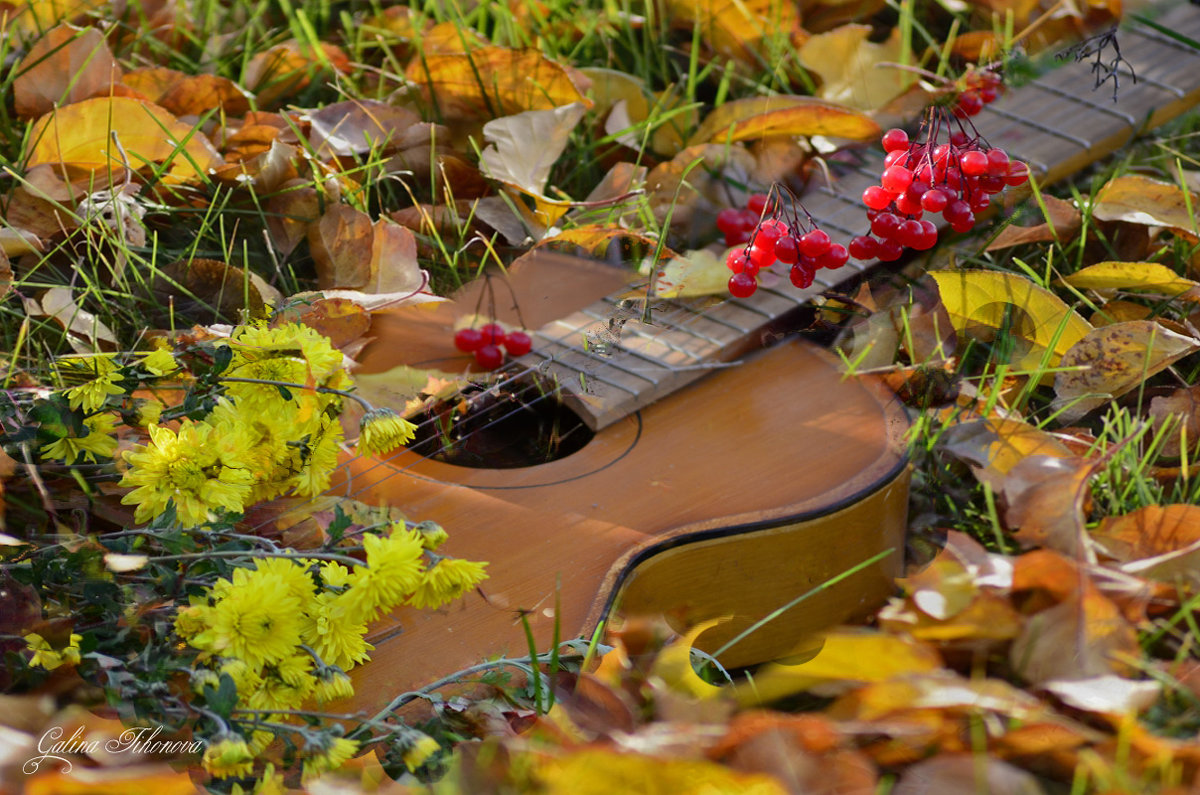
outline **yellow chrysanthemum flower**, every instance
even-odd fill
[[[161,376],[174,371],[178,368],[178,364],[170,351],[164,348],[158,348],[143,357],[141,364],[144,368],[154,375]]]
[[[403,760],[409,772],[414,772],[434,754],[440,750],[439,743],[427,734],[415,732],[420,737],[410,738],[411,744],[403,753]]]
[[[109,356],[100,355],[89,357],[84,360],[72,360],[72,364],[78,365],[82,361],[95,377],[84,383],[66,390],[65,394],[72,409],[82,409],[86,412],[94,412],[101,408],[111,395],[123,394],[125,390],[115,383],[123,378],[118,368]]]
[[[79,645],[83,637],[78,634],[70,634],[67,647],[60,649],[54,649],[47,640],[37,633],[29,633],[23,637],[27,644],[27,650],[33,651],[33,656],[28,664],[32,667],[39,666],[49,670],[54,670],[64,664],[78,664],[81,659]]]
[[[294,668],[288,672],[289,679],[285,679],[277,667],[269,666],[264,669],[263,683],[260,687],[245,698],[245,702],[251,709],[270,710],[288,710],[300,708],[312,694],[316,686],[316,679],[311,674],[301,673]]]
[[[318,428],[311,433],[307,447],[307,458],[298,463],[297,472],[289,482],[296,494],[303,496],[317,496],[329,488],[332,472],[337,468],[340,444],[343,438],[343,434],[340,422],[334,417],[321,414]]]
[[[352,680],[344,673],[330,669],[326,669],[319,677],[314,692],[314,696],[319,703],[323,704],[352,697],[354,693]]]
[[[137,426],[146,428],[158,424],[162,414],[163,408],[162,404],[156,400],[139,400],[137,403]]]
[[[486,563],[449,558],[442,558],[426,570],[420,584],[409,599],[408,604],[421,609],[428,608],[435,608],[459,597],[476,586],[488,576],[485,571]]]
[[[179,609],[174,624],[175,631],[183,639],[190,640],[211,627],[211,617],[212,609],[209,605],[195,604]]]
[[[302,782],[306,783],[313,778],[325,772],[336,770],[355,755],[358,749],[358,742],[344,738],[332,738],[325,747],[303,762]]]
[[[234,683],[238,693],[250,693],[261,687],[263,683],[263,679],[259,672],[260,668],[240,659],[230,659],[223,662],[220,668],[220,673],[230,676]]]
[[[251,491],[252,476],[240,464],[252,441],[234,427],[217,432],[212,425],[185,420],[178,432],[159,426],[150,428],[151,444],[124,455],[130,466],[120,485],[137,487],[122,499],[123,504],[136,504],[135,522],[146,522],[163,512],[170,501],[174,501],[179,522],[188,528],[216,519],[217,508],[240,514]]]
[[[365,455],[377,455],[389,452],[413,439],[417,427],[390,408],[379,408],[366,412],[360,423],[360,436],[358,442],[359,451]]]
[[[365,641],[367,630],[365,622],[350,610],[345,594],[336,595],[325,593],[316,598],[315,605],[302,619],[301,636],[305,644],[313,649],[324,663],[346,670],[368,659],[368,653],[374,647]]]
[[[333,348],[329,340],[313,328],[298,323],[286,323],[274,328],[251,324],[240,327],[230,342],[235,351],[234,367],[246,362],[267,358],[290,357],[302,357],[313,379],[322,381],[341,369],[344,361],[342,353]],[[303,378],[299,382],[304,384],[307,378]]]
[[[40,450],[43,457],[60,460],[68,464],[74,464],[81,455],[89,462],[95,463],[98,457],[111,457],[117,448],[117,439],[112,435],[118,418],[112,413],[103,413],[84,419],[83,424],[89,433],[83,437],[66,436],[42,446]]]
[[[201,762],[204,769],[216,778],[239,777],[250,774],[253,769],[254,757],[245,741],[239,737],[227,737],[210,744],[206,749]]]
[[[304,612],[308,611],[311,603],[315,598],[315,584],[307,569],[307,565],[294,559],[281,557],[258,558],[255,562],[255,570],[266,575],[277,577],[283,582],[290,594],[298,599]]]
[[[193,639],[193,645],[212,650],[224,656],[238,658],[255,667],[278,661],[291,654],[300,642],[300,621],[302,602],[289,591],[288,584],[278,576],[269,572],[238,569],[212,608],[209,629]]]
[[[387,538],[368,533],[362,538],[367,560],[366,566],[358,566],[350,576],[348,590],[342,594],[352,615],[368,621],[398,605],[421,584],[424,548],[419,534],[409,530],[401,524],[395,524]]]
[[[321,561],[320,566],[321,576],[323,581],[327,586],[340,587],[347,585],[351,571],[345,566],[335,561]]]

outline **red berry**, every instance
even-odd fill
[[[716,219],[716,225],[719,231],[727,236],[741,230],[741,223],[740,210],[733,208],[725,208],[718,212]]]
[[[740,229],[738,231],[725,235],[724,242],[727,247],[738,246],[750,242],[750,233]]]
[[[778,226],[770,225],[765,221],[758,229],[754,238],[754,245],[764,247],[770,247],[774,242],[782,236],[783,232]]]
[[[852,239],[848,247],[848,253],[856,259],[861,260],[867,260],[875,257],[877,250],[877,243],[875,239],[867,235],[861,235]]]
[[[885,169],[882,175],[881,184],[884,189],[894,193],[902,193],[907,189],[913,180],[913,173],[907,167],[899,165],[895,165]]]
[[[530,352],[532,348],[532,339],[528,334],[522,331],[511,331],[505,337],[503,343],[504,347],[511,356],[521,356]]]
[[[754,245],[749,249],[749,258],[751,263],[757,268],[769,268],[776,260],[773,241],[764,241],[764,246]]]
[[[744,249],[732,249],[727,255],[726,260],[726,264],[729,269],[735,273],[741,273],[750,263],[749,253]]]
[[[758,226],[759,220],[759,214],[748,209],[738,210],[741,223],[741,227],[744,232],[751,233]]]
[[[891,152],[901,150],[907,150],[909,146],[909,139],[908,135],[903,129],[897,128],[891,128],[882,137],[881,143],[886,152]]]
[[[460,351],[467,353],[475,351],[484,344],[484,340],[483,335],[480,330],[472,328],[464,328],[457,331],[454,335],[454,343],[456,348]]]
[[[788,225],[782,220],[775,218],[768,218],[763,220],[760,226],[760,230],[773,229],[777,230],[780,236],[788,234],[790,230]]]
[[[923,251],[931,248],[936,245],[938,238],[938,231],[937,227],[933,222],[926,219],[919,222],[921,226],[921,233],[917,240],[913,243],[912,248]]]
[[[876,257],[880,260],[886,262],[894,261],[899,259],[903,253],[903,247],[896,240],[888,240],[880,241],[877,248]]]
[[[986,153],[989,167],[989,174],[1002,177],[1006,176],[1010,159],[1008,155],[1004,150],[997,148],[992,148]]]
[[[982,110],[984,103],[980,95],[977,91],[969,90],[963,92],[959,97],[954,108],[955,115],[961,118],[976,115]]]
[[[1007,186],[1018,186],[1025,183],[1029,177],[1028,165],[1021,161],[1011,161],[1008,167],[1008,170],[1004,180]]]
[[[978,89],[979,96],[984,104],[990,104],[998,98],[1000,92],[997,88],[989,86],[984,86]]]
[[[827,233],[819,229],[815,229],[799,237],[798,245],[800,252],[806,256],[815,258],[819,257],[829,250],[831,241]]]
[[[919,199],[915,199],[907,193],[897,196],[895,203],[897,212],[904,215],[918,217],[922,214],[923,208]]]
[[[751,296],[757,289],[757,281],[752,275],[743,272],[734,274],[729,280],[728,285],[729,293],[735,297],[742,298]]]
[[[497,344],[486,344],[475,350],[475,357],[476,361],[480,367],[486,370],[494,370],[501,366],[504,360],[504,353]]]
[[[922,208],[926,211],[933,213],[937,213],[943,211],[949,202],[949,194],[940,188],[932,188],[923,195],[921,199]]]
[[[989,159],[986,153],[978,150],[971,150],[962,154],[960,158],[960,167],[963,173],[969,176],[981,176],[987,174],[989,170]]]
[[[761,217],[768,204],[769,200],[767,194],[757,193],[751,195],[747,201],[747,209],[754,213],[756,217]]]
[[[969,138],[966,132],[962,130],[955,130],[949,134],[949,143],[953,146],[962,148],[968,145]]]
[[[884,239],[890,239],[894,237],[901,224],[901,220],[897,215],[890,213],[882,213],[875,217],[871,222],[871,231],[877,237]]]
[[[505,336],[504,328],[499,323],[490,323],[485,325],[480,328],[483,345],[500,345]]]
[[[890,205],[894,197],[892,193],[881,186],[873,185],[868,187],[863,191],[862,198],[865,205],[869,208],[878,210],[882,210]]]
[[[836,269],[845,265],[850,257],[847,248],[839,244],[833,244],[825,254],[818,258],[818,263],[820,267],[831,269]]]
[[[813,282],[815,274],[814,270],[804,267],[801,263],[792,265],[789,275],[792,284],[798,288],[803,289],[809,287]]]
[[[884,164],[885,168],[895,165],[908,166],[909,152],[906,150],[895,150],[889,152],[885,155]]]
[[[961,199],[957,199],[950,203],[943,212],[943,216],[947,222],[952,225],[962,222],[971,212],[969,203]]]
[[[785,264],[794,264],[797,260],[799,256],[799,248],[797,239],[793,236],[789,234],[781,237],[775,242],[774,252],[777,260]]]

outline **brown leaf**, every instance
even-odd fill
[[[244,310],[254,315],[260,314],[267,302],[278,303],[279,293],[256,274],[217,260],[196,258],[189,261],[180,260],[158,269],[147,281],[155,302],[151,318],[161,327],[168,327],[182,317],[201,322],[236,322]]]
[[[588,108],[592,103],[583,94],[587,87],[587,79],[576,70],[551,61],[534,49],[520,50],[494,46],[483,46],[464,53],[436,53],[413,60],[406,72],[407,77],[421,87],[427,102],[432,103],[441,117],[449,119],[492,118],[517,114],[527,110],[545,110],[581,101]]]
[[[1183,449],[1183,439],[1188,440],[1188,449],[1194,451],[1200,441],[1200,386],[1178,388],[1167,395],[1156,396],[1151,399],[1148,414],[1155,426],[1156,432],[1166,424],[1171,428],[1163,440],[1162,454],[1169,457],[1179,456]]]
[[[635,727],[635,717],[631,706],[619,692],[595,676],[586,673],[576,674],[560,672],[554,675],[553,686],[556,703],[561,704],[575,725],[581,729],[594,735],[609,735],[615,732],[633,732]]]
[[[1045,791],[1032,774],[1009,763],[981,754],[943,754],[908,767],[892,791],[892,795],[931,795],[935,793],[961,793],[986,792],[992,795],[1042,795]]]
[[[1046,455],[1030,455],[1017,462],[1008,473],[1003,482],[1003,491],[1007,506],[1005,521],[1010,528],[1018,528],[1013,537],[1025,548],[1042,546],[1070,555],[1081,553],[1086,539],[1084,523],[1084,504],[1089,496],[1088,481],[1100,464],[1076,457],[1057,457]]]
[[[361,338],[370,330],[371,316],[359,305],[346,299],[338,298],[322,298],[296,306],[291,307],[277,314],[273,321],[273,325],[286,322],[298,322],[313,328],[329,339],[334,348],[343,349]]]
[[[1006,226],[988,246],[986,250],[991,251],[1029,243],[1050,242],[1056,239],[1066,242],[1074,238],[1081,226],[1081,214],[1072,201],[1058,199],[1052,196],[1042,196],[1046,207],[1048,222],[1030,227]]]
[[[332,44],[322,43],[318,52],[309,45],[290,40],[264,51],[258,52],[247,63],[243,73],[244,84],[255,92],[259,108],[272,107],[282,100],[306,88],[322,73],[348,73],[351,68],[351,61],[341,49]]]
[[[1071,421],[1136,388],[1149,378],[1184,356],[1200,349],[1200,343],[1195,338],[1176,333],[1153,321],[1144,320],[1113,324],[1092,330],[1068,350],[1060,362],[1061,371],[1055,375],[1056,405],[1062,407],[1061,415],[1064,421]]]
[[[425,281],[417,262],[416,241],[410,230],[385,218],[372,223],[368,215],[343,204],[335,204],[328,209],[318,222],[309,225],[308,239],[317,268],[319,285],[322,289],[349,288],[368,293],[411,293],[421,288]]]
[[[95,28],[81,29],[63,23],[48,31],[31,47],[16,69],[12,87],[14,104],[18,117],[33,118],[51,112],[57,107],[92,97],[109,94],[114,84],[120,81],[122,72],[100,31]]]
[[[62,165],[88,172],[113,171],[112,181],[117,182],[124,168],[120,153],[112,144],[113,134],[118,137],[135,170],[145,165],[170,163],[162,174],[164,181],[178,183],[200,180],[223,161],[203,133],[180,121],[167,111],[149,102],[121,97],[86,99],[58,109],[38,119],[30,131],[31,146],[27,160],[27,167],[41,164]],[[107,183],[111,177],[105,174],[100,181]]]
[[[1028,618],[1022,633],[1013,642],[1009,656],[1013,669],[1026,680],[1037,685],[1056,680],[1075,680],[1129,672],[1129,660],[1140,659],[1141,653],[1136,631],[1113,602],[1094,588],[1072,592],[1067,599]]]
[[[242,116],[250,110],[250,103],[243,90],[227,78],[209,74],[191,75],[167,68],[159,67],[134,70],[125,75],[122,82],[144,98],[159,105],[178,116],[201,116],[216,109],[228,116]]]
[[[1198,234],[1194,214],[1188,211],[1189,203],[1194,208],[1198,206],[1199,197],[1194,194],[1187,198],[1178,186],[1153,180],[1143,176],[1129,174],[1110,180],[1093,198],[1092,214],[1095,219],[1165,227],[1194,236]]]
[[[751,97],[727,102],[709,114],[688,142],[689,146],[706,143],[729,143],[772,136],[827,136],[862,141],[877,138],[881,131],[878,123],[863,113],[836,103],[805,96],[776,95],[768,97]]]
[[[420,122],[420,117],[412,110],[376,100],[362,99],[332,103],[307,114],[311,127],[309,140],[318,157],[324,159],[336,156],[353,156],[375,151],[385,153],[400,148],[405,130]]]
[[[319,193],[308,180],[294,179],[277,186],[279,190],[266,201],[266,225],[271,242],[281,257],[287,257],[307,235],[310,224],[320,218],[322,209],[330,198]]]
[[[1200,506],[1181,504],[1148,506],[1124,515],[1105,518],[1093,535],[1110,554],[1124,563],[1122,569],[1147,577],[1170,582],[1179,579],[1195,582],[1200,580]]]
[[[1008,474],[1016,465],[1033,455],[1067,458],[1072,456],[1071,450],[1056,436],[1019,420],[1011,419],[989,418],[984,420],[961,423],[948,428],[942,436],[941,447],[951,454],[972,464],[973,473],[981,483],[987,483],[996,491],[1001,490]]]

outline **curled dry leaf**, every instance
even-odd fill
[[[333,103],[306,114],[311,127],[309,140],[317,156],[323,159],[335,156],[351,156],[365,154],[373,151],[388,152],[400,147],[405,130],[420,122],[420,116],[411,110],[376,100],[360,99]]]
[[[505,183],[534,198],[536,203],[538,220],[545,226],[550,226],[569,209],[570,203],[549,199],[545,194],[546,184],[552,167],[566,147],[571,131],[576,127],[586,111],[584,104],[578,102],[548,110],[532,110],[490,121],[483,126],[483,134],[489,145],[480,154],[481,168],[487,176]]]
[[[1113,602],[1093,587],[1079,591],[1073,591],[1067,599],[1028,618],[1022,632],[1013,642],[1009,655],[1010,663],[1018,674],[1031,683],[1042,684],[1058,680],[1076,680],[1130,672],[1130,662],[1142,657],[1136,631]]]
[[[665,298],[681,298],[723,294],[728,292],[729,271],[725,264],[725,259],[708,249],[687,251],[658,263],[655,272],[654,295]],[[650,268],[655,268],[652,258],[647,258],[641,269],[648,276]]]
[[[799,49],[797,54],[804,67],[822,79],[816,94],[821,98],[864,111],[872,111],[883,107],[903,93],[917,81],[911,72],[879,65],[883,63],[899,63],[902,59],[901,33],[898,26],[884,42],[876,43],[869,40],[873,27],[865,24],[845,24],[831,31],[812,36]]]
[[[111,329],[95,315],[79,306],[70,287],[62,286],[48,289],[42,294],[40,302],[28,298],[24,299],[25,309],[30,315],[52,317],[68,331],[68,341],[77,353],[88,354],[93,353],[99,348],[111,349],[117,346],[117,340]]]
[[[1064,354],[1054,384],[1057,406],[1061,407],[1061,418],[1069,422],[1136,388],[1148,379],[1181,358],[1200,349],[1200,342],[1196,338],[1176,333],[1153,321],[1143,320],[1108,325],[1090,331]]]
[[[892,795],[931,795],[935,793],[960,793],[985,792],[991,795],[1042,795],[1045,791],[1032,774],[1007,762],[982,754],[944,754],[922,761],[907,768],[892,791]]]
[[[1105,518],[1093,535],[1107,553],[1123,563],[1121,569],[1148,578],[1170,582],[1181,580],[1193,583],[1200,582],[1200,506],[1181,504],[1147,506],[1125,515]]]
[[[727,621],[727,618],[717,618],[702,622],[691,629],[684,635],[670,643],[657,654],[650,672],[662,681],[673,691],[692,698],[701,700],[718,698],[723,693],[722,688],[703,681],[696,673],[691,664],[691,651],[698,637],[709,629]]]
[[[1044,683],[1042,687],[1070,706],[1086,711],[1112,715],[1117,718],[1146,710],[1160,697],[1163,687],[1161,682],[1153,680],[1132,680],[1110,674],[1078,680],[1056,680]]]
[[[120,82],[122,72],[100,31],[96,28],[80,29],[64,23],[47,31],[29,50],[16,68],[12,89],[16,113],[23,118],[34,118],[51,112],[57,107],[93,97],[110,94],[115,83]]]
[[[289,322],[298,322],[313,328],[329,339],[331,344],[344,352],[350,346],[359,341],[370,330],[371,318],[368,312],[358,304],[345,298],[317,298],[319,299],[292,305],[278,313],[273,320],[274,325]]]
[[[181,318],[202,322],[236,322],[245,311],[253,315],[261,314],[266,304],[279,304],[280,293],[255,273],[216,260],[196,258],[189,261],[181,260],[159,269],[146,280],[153,297],[153,309],[150,316],[160,327],[169,327],[177,324]]]
[[[496,46],[482,46],[466,52],[429,54],[413,60],[405,75],[420,87],[427,102],[432,104],[443,119],[495,118],[533,110],[544,110],[580,102],[589,108],[592,102],[586,98],[587,80],[578,70],[553,62],[534,49],[519,50]]]
[[[180,121],[163,108],[146,101],[120,97],[86,99],[58,109],[38,119],[31,129],[29,137],[31,145],[26,162],[27,168],[42,164],[61,165],[87,172],[110,171],[115,174],[98,178],[101,183],[121,182],[118,176],[126,166],[111,139],[115,133],[135,170],[147,165],[169,164],[162,174],[163,181],[176,184],[204,180],[210,170],[222,164],[222,159],[204,134],[190,125]]]
[[[253,55],[245,67],[242,82],[255,93],[259,108],[273,107],[283,99],[305,89],[321,72],[348,73],[351,69],[351,61],[341,49],[331,44],[321,43],[318,50],[294,40],[290,40]]]
[[[159,67],[135,70],[123,76],[122,83],[145,99],[155,103],[178,116],[200,116],[218,109],[224,115],[241,117],[250,110],[250,104],[245,92],[229,79],[211,74],[190,75],[171,69]]]
[[[1003,491],[1006,502],[1005,522],[1011,528],[1018,528],[1013,537],[1025,548],[1037,546],[1046,547],[1070,555],[1084,553],[1087,541],[1084,523],[1084,506],[1090,495],[1088,481],[1104,460],[1092,461],[1075,457],[1057,457],[1050,455],[1030,455],[1015,464],[1003,480]]]
[[[1142,291],[1168,296],[1180,296],[1200,287],[1200,283],[1180,276],[1163,264],[1152,262],[1131,262],[1105,261],[1089,266],[1061,279],[1062,283],[1084,289]]]
[[[317,268],[319,286],[325,289],[337,287],[354,289],[367,293],[414,293],[424,286],[425,278],[417,263],[416,240],[409,229],[382,217],[373,224],[367,214],[343,204],[337,204],[330,207],[318,222],[309,224],[308,239]]]
[[[1189,451],[1194,451],[1200,439],[1200,386],[1177,388],[1166,396],[1156,396],[1151,399],[1148,414],[1156,427],[1156,432],[1164,425],[1170,424],[1171,428],[1163,441],[1162,454],[1169,457],[1179,456],[1186,445]]]
[[[882,133],[879,124],[863,113],[840,104],[811,97],[778,95],[767,97],[751,97],[727,102],[709,114],[688,142],[689,146],[706,143],[729,143],[772,136],[822,136],[844,138],[859,141],[873,140]]]
[[[960,423],[947,429],[941,439],[940,448],[972,465],[973,472],[979,481],[988,485],[995,491],[1001,490],[1006,477],[1015,466],[1030,456],[1038,455],[1069,459],[1074,453],[1054,435],[1020,420],[1000,418],[988,418],[982,420]]]
[[[1197,195],[1186,196],[1178,186],[1161,182],[1137,175],[1124,175],[1111,180],[1093,197],[1092,215],[1095,219],[1165,227],[1194,236],[1197,232],[1194,211],[1189,212],[1189,207],[1196,208],[1200,199]]]
[[[1082,217],[1080,212],[1073,202],[1046,195],[1041,197],[1046,209],[1046,222],[1032,227],[1006,226],[987,247],[988,252],[1024,244],[1073,239],[1081,227]]]
[[[783,0],[666,0],[667,14],[673,25],[686,29],[689,33],[698,28],[703,41],[720,55],[736,58],[748,64],[765,64],[766,53],[762,51],[763,40],[780,32],[788,33],[799,27],[797,4]]]
[[[1044,364],[1052,368],[1064,354],[1091,330],[1090,324],[1050,291],[1019,275],[977,270],[937,271],[930,274],[937,283],[943,303],[961,339],[994,340],[1003,327],[1014,339],[1013,365],[1023,371],[1038,371]]]

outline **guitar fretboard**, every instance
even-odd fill
[[[595,431],[692,382],[716,366],[744,352],[767,325],[821,293],[860,276],[880,263],[852,260],[839,271],[819,270],[811,288],[796,290],[786,280],[775,288],[763,285],[748,299],[662,301],[654,306],[653,325],[640,323],[641,306],[630,306],[617,297],[608,298],[534,331],[535,350],[520,360],[523,365],[551,374],[565,391],[568,402]],[[1028,164],[1040,185],[1066,177],[1200,103],[1200,51],[1145,25],[1129,24],[1118,33],[1122,57],[1118,101],[1114,102],[1110,82],[1093,91],[1090,60],[1064,65],[1005,95],[972,119],[977,129],[991,143]],[[880,147],[870,147],[854,166],[838,167],[831,184],[808,190],[800,199],[818,225],[842,243],[868,230],[860,193],[878,182],[884,156]],[[1163,15],[1158,24],[1200,41],[1200,7],[1184,4]]]

